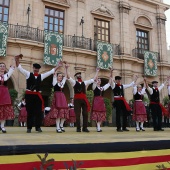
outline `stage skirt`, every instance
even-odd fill
[[[6,87],[2,85],[0,85],[0,120],[9,120],[14,119],[15,115],[14,117],[14,112],[13,107],[11,103],[11,100],[9,92],[7,87]]]
[[[22,107],[20,113],[18,117],[18,121],[21,122],[27,122],[27,114],[26,107]]]
[[[93,100],[92,108],[91,113],[91,120],[98,121],[96,122],[101,122],[106,120],[106,110],[104,101],[103,97],[99,96],[95,96]]]
[[[141,122],[143,122],[147,121],[147,115],[144,103],[141,101],[136,101],[134,102],[133,113],[133,120]]]
[[[71,123],[77,122],[76,121],[76,116],[74,110],[74,108],[70,109],[69,110],[69,118],[68,122]]]
[[[69,119],[69,110],[67,102],[65,96],[63,92],[55,92],[53,98],[50,112],[45,116],[44,121],[44,126],[50,126],[56,124],[56,119],[59,118]]]

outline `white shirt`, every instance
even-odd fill
[[[154,94],[153,93],[153,89],[149,87],[147,89],[150,95]],[[163,89],[164,85],[163,83],[160,87],[159,85],[158,91],[161,91]],[[154,86],[153,88],[155,89]]]
[[[143,87],[140,93],[139,91],[138,94],[143,95],[147,92],[144,91],[147,89]],[[133,94],[135,95],[137,92],[137,86],[134,86],[133,89]]]
[[[30,72],[22,68],[22,67],[19,63],[18,69],[26,78],[27,80],[30,76]],[[45,73],[41,74],[41,81],[44,80],[44,79],[52,74],[54,74],[55,70],[54,67],[53,69]]]
[[[52,84],[54,87],[57,83],[59,87],[62,88],[64,87],[65,83],[67,78],[65,76],[61,82],[58,82],[57,80],[57,76],[55,74],[53,77],[53,82]]]
[[[3,80],[6,81],[10,78],[13,73],[15,69],[15,67],[11,66],[8,72],[9,73],[4,74],[3,76]],[[1,77],[0,75],[0,79],[1,81]]]
[[[123,85],[123,89],[124,89],[134,86],[135,82],[134,84],[134,80],[133,82],[129,84],[124,84],[126,85],[122,84]],[[115,84],[112,80],[112,83],[110,85],[113,90],[115,88]],[[121,87],[121,86],[120,85],[120,87]]]
[[[94,82],[94,79],[90,79],[90,80],[83,81],[85,85],[86,86]],[[75,79],[74,81],[71,77],[68,79],[72,86],[74,87],[76,83]],[[80,84],[82,83],[80,82],[79,82]]]
[[[98,87],[97,84],[97,82],[94,82],[92,86],[93,91],[94,89],[95,91],[96,85],[98,89],[102,91],[103,91],[107,90],[110,86],[110,84],[108,83],[102,87]]]

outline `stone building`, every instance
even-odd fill
[[[5,62],[8,69],[9,67],[13,56],[22,53],[24,56],[21,63],[24,68],[31,71],[33,62],[36,62],[42,64],[41,73],[51,70],[52,66],[46,65],[43,64],[44,46],[44,30],[46,30],[58,32],[64,35],[63,60],[66,60],[69,64],[70,68],[69,68],[72,78],[76,71],[82,71],[83,79],[89,79],[93,77],[95,73],[95,69],[97,61],[96,52],[96,41],[98,40],[108,42],[113,44],[114,53],[113,58],[114,75],[118,75],[122,76],[122,82],[126,84],[132,82],[134,73],[140,76],[139,80],[142,84],[142,76],[144,72],[144,68],[143,51],[146,50],[157,52],[159,57],[158,62],[158,77],[148,77],[149,82],[156,80],[162,83],[168,74],[170,65],[168,61],[166,45],[166,39],[165,24],[166,18],[164,12],[170,8],[170,6],[163,3],[163,0],[14,0],[0,0],[0,20],[9,24],[8,28],[7,53],[7,57],[0,57],[0,61]],[[21,94],[26,85],[25,77],[16,70],[9,82],[9,88],[14,88]],[[47,106],[52,85],[52,76],[43,81],[42,87],[42,93]],[[109,72],[106,70],[101,70],[99,76],[102,80],[103,84],[107,83],[109,78]],[[73,90],[68,81],[64,91],[68,99],[73,96]],[[125,97],[128,100],[132,99],[132,89],[130,88],[126,90]],[[112,91],[110,89],[103,94],[112,100]],[[161,93],[161,98],[167,94],[167,90],[165,87]],[[89,85],[88,90],[92,88]],[[59,71],[63,72],[63,68]]]

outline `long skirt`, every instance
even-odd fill
[[[18,117],[18,121],[21,122],[27,122],[27,114],[26,107],[22,107],[20,113]]]
[[[75,123],[76,121],[76,116],[74,110],[74,108],[70,109],[69,110],[69,118],[68,122],[71,123]]]
[[[147,115],[144,103],[141,101],[136,101],[134,102],[133,113],[133,120],[136,121],[143,122],[147,121]]]
[[[14,112],[13,107],[11,101],[10,95],[7,87],[6,87],[2,85],[0,85],[0,120],[10,120],[14,119],[15,115],[14,117]]]
[[[93,100],[92,108],[91,113],[91,120],[98,121],[96,122],[101,122],[106,120],[106,110],[104,101],[103,97],[99,96],[95,96]]]
[[[50,112],[45,116],[44,121],[44,126],[48,126],[55,125],[56,123],[56,119],[58,118],[69,119],[69,110],[67,102],[65,96],[63,92],[55,92],[53,98]]]

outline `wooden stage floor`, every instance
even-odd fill
[[[66,132],[64,133],[56,133],[55,128],[56,127],[42,127],[43,132],[41,133],[35,132],[34,128],[32,129],[32,133],[26,133],[26,127],[6,127],[7,132],[8,133],[4,134],[0,131],[0,146],[6,146],[27,145],[36,145],[57,144],[82,144],[91,143],[89,144],[98,143],[104,143],[125,142],[147,141],[149,141],[170,140],[170,128],[165,128],[165,131],[160,131],[156,132],[151,128],[145,128],[146,132],[137,132],[136,133],[135,128],[129,128],[130,132],[117,132],[115,127],[104,127],[102,128],[103,132],[96,132],[95,127],[89,127],[90,133],[81,132],[81,133],[76,132],[76,128],[67,127],[65,128]]]

